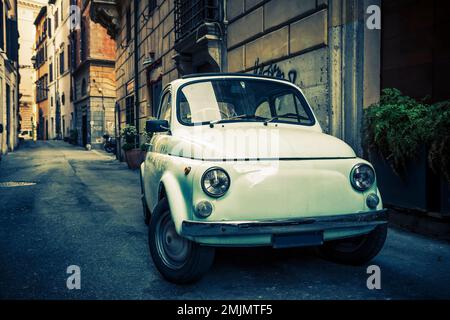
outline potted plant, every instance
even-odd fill
[[[121,136],[124,141],[122,148],[125,154],[125,157],[127,164],[130,169],[134,170],[139,168],[142,161],[142,150],[138,146],[138,140],[139,134],[134,126],[127,125],[127,126],[123,128],[121,132]]]
[[[379,177],[379,184],[386,202],[397,206],[423,210],[428,210],[427,185],[431,171],[435,173],[442,184],[442,190],[449,185],[450,179],[450,101],[445,101],[440,103],[430,104],[405,96],[397,89],[385,89],[382,93],[380,102],[369,107],[365,112],[365,122],[364,126],[365,136],[365,149],[376,168]],[[447,212],[444,202],[441,207],[441,211]],[[443,190],[444,195],[441,199],[449,199]]]

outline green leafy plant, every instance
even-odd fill
[[[148,143],[149,145],[152,137],[153,137],[153,133],[149,133],[146,132],[142,133],[143,141],[143,143],[141,145],[141,150],[147,152],[148,150]]]
[[[434,120],[432,129],[430,128],[434,134],[429,149],[428,158],[430,166],[436,173],[442,173],[449,183],[450,181],[450,101],[446,101],[432,105],[433,120]]]
[[[124,140],[124,142],[122,146],[122,148],[125,152],[137,148],[138,133],[135,126],[128,125],[122,129],[121,132],[121,136]]]
[[[365,112],[364,118],[365,146],[366,150],[372,150],[378,152],[384,159],[388,161],[395,172],[400,175],[404,175],[407,163],[415,159],[421,149],[429,150],[428,156],[430,165],[433,169],[442,173],[450,182],[450,169],[449,165],[450,159],[449,149],[450,131],[449,127],[450,119],[449,102],[432,105],[417,101],[410,97],[402,95],[398,89],[385,89],[382,93],[380,102],[369,107]]]

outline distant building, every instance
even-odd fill
[[[14,150],[18,143],[17,134],[19,123],[19,116],[18,112],[19,100],[19,81],[18,46],[18,41],[19,37],[17,19],[17,1],[9,0],[0,0],[0,158],[1,155]]]
[[[35,44],[35,27],[34,22],[41,9],[46,4],[44,0],[39,1],[35,0],[25,0],[27,1],[18,0],[18,27],[20,36],[19,41],[20,47],[19,51],[20,95],[19,103],[20,121],[20,130],[33,131],[36,138],[36,129],[38,113],[35,98],[35,91],[36,73],[33,66],[32,58],[34,54]]]
[[[49,70],[47,60],[47,48],[48,30],[47,7],[43,6],[40,10],[34,22],[35,28],[35,43],[34,47],[35,51],[34,60],[34,66],[36,71],[35,78],[35,98],[37,113],[36,126],[37,138],[41,140],[48,140],[50,136],[49,122],[50,118],[50,113],[48,99]]]
[[[116,100],[115,73],[115,41],[108,36],[104,27],[92,21],[89,14],[91,1],[73,0],[69,1],[57,0],[50,0],[46,6],[42,9],[35,22],[36,26],[36,72],[37,86],[36,101],[38,105],[40,135],[40,139],[72,139],[77,138],[77,143],[83,146],[90,144],[94,147],[102,146],[104,134],[115,135],[115,116],[114,112]]]
[[[74,89],[73,96],[76,119],[75,127],[78,133],[78,143],[83,146],[90,143],[94,148],[102,146],[104,134],[115,135],[115,121],[114,114],[116,98],[115,73],[115,42],[106,34],[106,29],[99,24],[92,21],[89,14],[90,8],[90,1],[77,0],[76,4],[79,8],[81,18],[71,35],[73,52],[72,69]]]
[[[70,4],[68,0],[49,0],[47,7],[47,27],[48,31],[47,48],[47,59],[49,74],[48,90],[49,108],[49,122],[48,139],[62,139],[70,136],[70,130],[75,129],[74,109],[73,104],[72,81],[70,71],[71,52],[70,43],[70,12],[69,10]]]

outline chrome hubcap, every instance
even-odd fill
[[[167,211],[158,223],[156,230],[156,238],[157,250],[165,265],[170,268],[176,270],[182,268],[185,264],[191,249],[191,244],[187,239],[180,237],[177,233],[169,212]]]

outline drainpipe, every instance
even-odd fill
[[[225,72],[225,68],[227,69],[226,71],[228,71],[228,63],[227,44],[227,37],[228,31],[227,31],[229,23],[227,15],[227,10],[228,0],[223,0],[223,20],[222,49],[222,72]]]
[[[140,130],[139,117],[139,105],[140,101],[139,92],[139,61],[138,38],[138,34],[139,26],[138,22],[139,18],[139,0],[134,0],[134,67],[135,99],[135,115],[136,129],[139,135]],[[140,137],[138,134],[137,141],[140,144]]]
[[[116,102],[115,105],[115,113],[114,111],[115,117],[115,129],[116,149],[116,159],[120,161],[122,161],[121,151],[121,147],[120,130],[121,130],[120,125],[120,106],[118,102]]]

